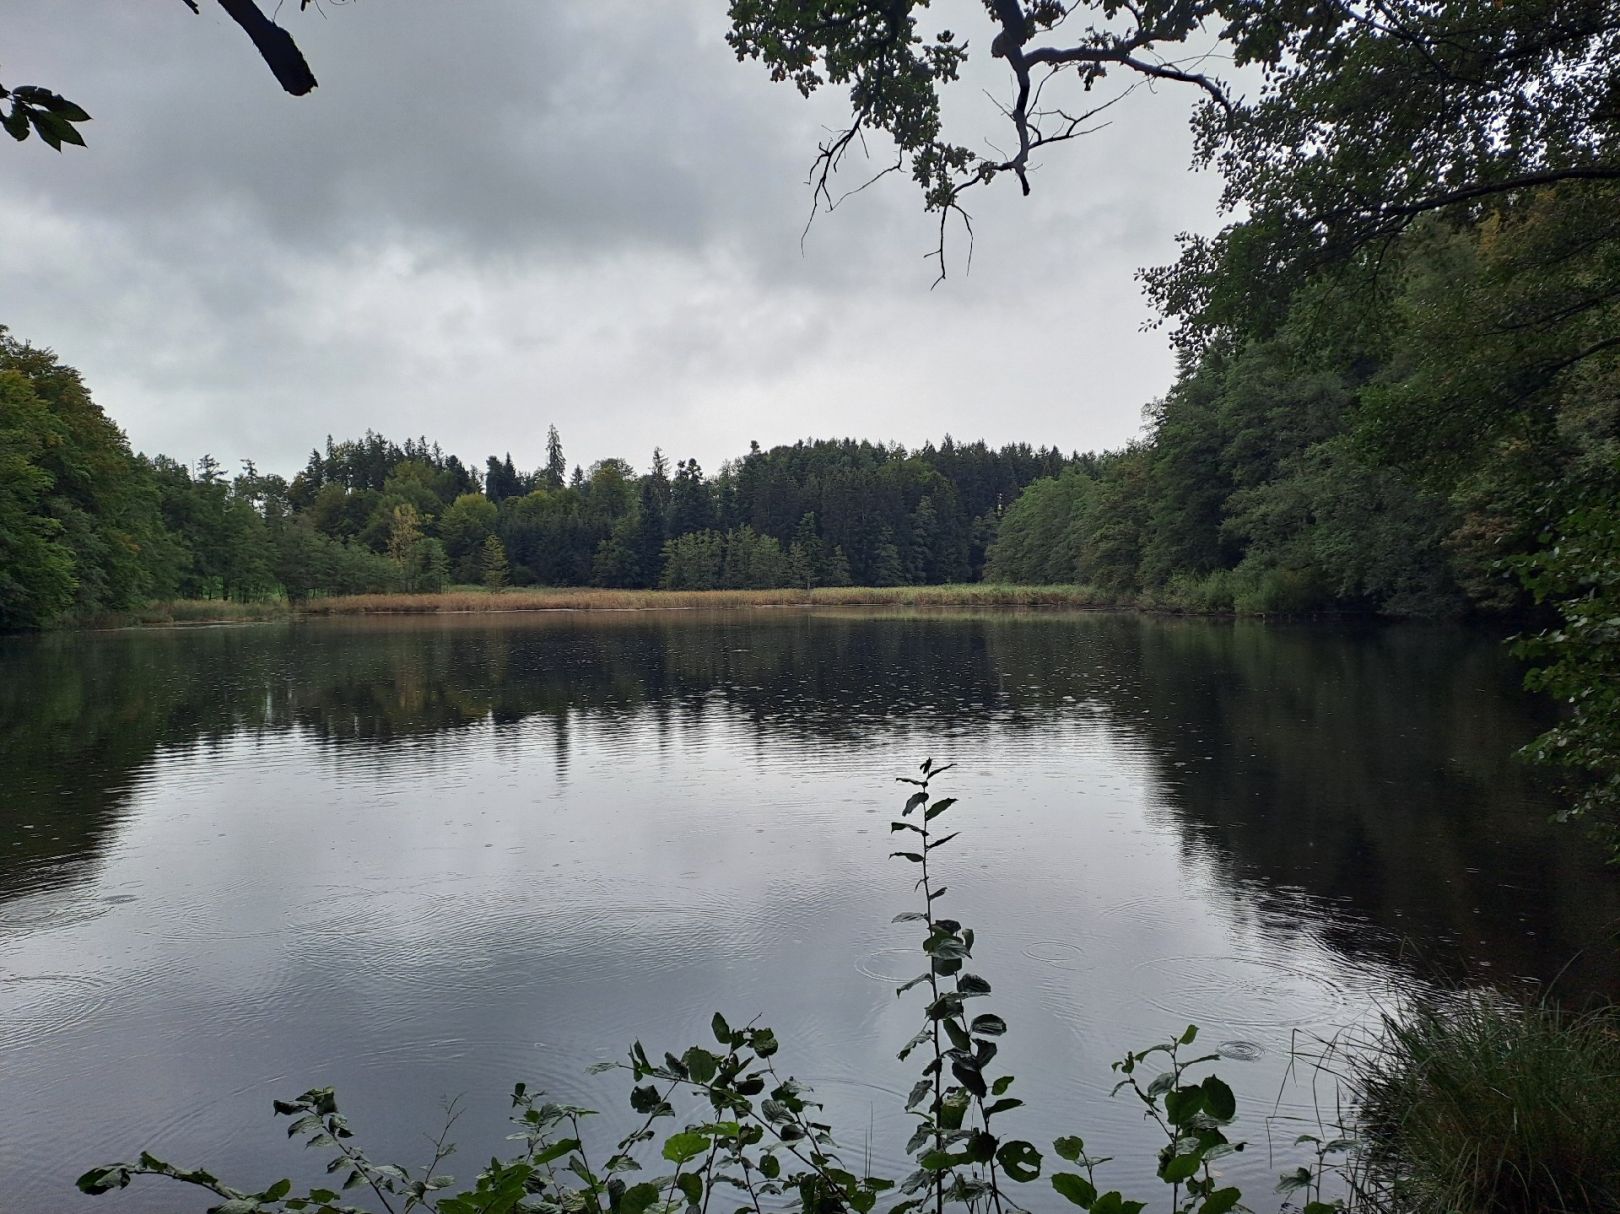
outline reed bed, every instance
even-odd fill
[[[1095,591],[1085,587],[964,584],[873,588],[851,587],[800,589],[676,591],[578,588],[531,588],[494,591],[458,589],[439,593],[336,596],[309,600],[298,606],[299,614],[315,616],[540,611],[616,611],[741,608],[783,606],[891,605],[896,606],[1043,606],[1096,607],[1109,605]]]

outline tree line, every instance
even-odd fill
[[[556,427],[549,430],[545,465],[519,470],[508,453],[476,469],[424,438],[396,442],[379,433],[324,444],[290,480],[247,463],[233,475],[209,455],[192,464],[135,454],[71,366],[0,331],[0,628],[39,627],[174,597],[250,600],[362,592],[432,592],[452,584],[596,586],[685,589],[946,583],[980,578],[1000,515],[1030,482],[1060,473],[1074,461],[1054,448],[944,441],[914,449],[864,441],[808,441],[749,452],[708,476],[695,458],[670,463],[658,449],[645,473],[616,457],[569,469]]]

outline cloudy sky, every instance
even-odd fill
[[[1177,231],[1214,228],[1217,180],[1189,172],[1188,94],[1174,88],[1132,95],[1107,129],[1046,158],[1027,200],[1007,181],[973,199],[976,234],[971,273],[961,273],[965,242],[952,240],[953,277],[931,291],[934,226],[909,181],[894,176],[817,220],[799,244],[810,201],[805,179],[819,134],[841,114],[836,92],[808,104],[725,47],[725,0],[352,0],[283,14],[321,83],[301,100],[283,94],[242,33],[208,0],[199,17],[175,0],[43,0],[9,0],[0,82],[46,84],[90,110],[86,148],[57,154],[36,140],[0,148],[0,323],[76,366],[137,449],[293,471],[326,435],[426,435],[471,461],[508,449],[523,468],[543,462],[546,425],[557,424],[571,463],[621,455],[644,467],[654,446],[712,469],[748,446],[845,435],[916,444],[943,434],[1084,449],[1118,446],[1139,430],[1142,406],[1167,388],[1173,363],[1132,272],[1173,258]],[[980,148],[1003,134],[983,93],[1004,83],[989,63],[950,100],[958,138]],[[932,10],[978,45],[989,40],[977,0],[948,0]]]

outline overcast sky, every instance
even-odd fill
[[[172,0],[8,0],[0,82],[51,86],[91,111],[86,148],[57,154],[35,139],[0,147],[0,324],[76,366],[137,449],[294,472],[326,435],[425,435],[473,462],[508,450],[524,469],[543,462],[546,425],[557,424],[571,464],[619,455],[644,468],[654,445],[713,469],[748,446],[843,435],[916,444],[944,435],[1087,449],[1119,446],[1140,430],[1142,407],[1168,387],[1174,363],[1132,273],[1173,258],[1177,231],[1214,228],[1217,179],[1189,172],[1188,94],[1173,87],[1131,96],[1104,131],[1047,157],[1026,200],[1008,180],[972,200],[977,236],[969,275],[953,238],[953,277],[931,291],[934,226],[911,182],[896,175],[817,220],[799,246],[810,202],[805,180],[819,132],[842,112],[835,91],[810,104],[725,46],[725,0],[361,0],[281,13],[321,83],[307,98],[285,96],[239,30],[208,0],[200,17]],[[978,147],[1003,135],[980,92],[1003,81],[988,62],[947,111],[960,140]],[[990,31],[977,0],[952,0],[931,10],[980,47]]]

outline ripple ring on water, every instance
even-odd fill
[[[927,963],[921,950],[895,947],[876,950],[856,960],[855,969],[864,976],[886,983],[897,984],[912,980]]]
[[[1053,968],[1072,971],[1084,968],[1085,954],[1080,947],[1068,941],[1056,940],[1042,940],[1029,943],[1022,950],[1023,955]]]
[[[1230,1040],[1219,1043],[1216,1051],[1222,1059],[1247,1062],[1259,1060],[1265,1053],[1263,1047],[1256,1043],[1242,1040]]]
[[[1222,1025],[1280,1028],[1328,1023],[1345,1009],[1347,990],[1331,977],[1278,962],[1239,956],[1189,956],[1161,958],[1141,963],[1136,971],[1170,977],[1174,985],[1167,991],[1146,993],[1147,1003],[1171,1014]]]

